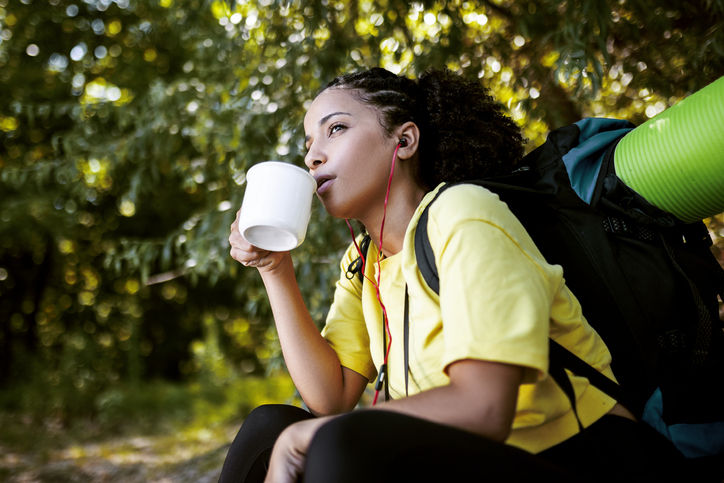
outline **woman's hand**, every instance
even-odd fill
[[[265,479],[265,483],[295,483],[303,472],[308,447],[320,426],[329,421],[332,417],[322,417],[293,424],[281,433],[274,446],[271,456],[269,470]]]
[[[255,267],[261,272],[271,272],[278,268],[286,258],[290,260],[289,252],[274,252],[261,249],[252,245],[242,237],[238,228],[240,209],[236,215],[235,221],[231,225],[229,238],[230,250],[230,255],[244,266],[251,267]]]

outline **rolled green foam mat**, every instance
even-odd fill
[[[617,146],[614,156],[615,171],[623,182],[655,206],[676,216],[687,224],[724,212],[724,76],[716,81],[654,117],[628,133]]]

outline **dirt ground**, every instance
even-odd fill
[[[110,438],[89,443],[71,444],[64,447],[52,448],[35,451],[30,448],[20,450],[0,445],[0,481],[11,483],[84,483],[91,482],[114,483],[128,482],[139,483],[205,483],[217,481],[230,443],[235,435],[240,423],[236,423],[210,430],[185,431],[180,433],[149,436],[127,436]]]

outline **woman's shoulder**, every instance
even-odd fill
[[[480,221],[503,227],[512,224],[518,224],[517,220],[504,202],[500,200],[498,195],[481,186],[470,183],[459,183],[445,189],[429,207],[429,218],[435,223],[441,226],[452,226],[467,221]]]
[[[437,200],[430,205],[427,227],[428,238],[434,251],[445,249],[453,238],[472,240],[477,240],[476,243],[483,243],[480,237],[485,236],[487,241],[494,239],[504,241],[503,245],[516,248],[535,260],[538,265],[543,266],[548,264],[523,225],[496,193],[478,185],[462,183],[450,187],[440,194]],[[507,241],[513,243],[508,246]]]

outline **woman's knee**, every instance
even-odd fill
[[[228,481],[263,481],[270,454],[274,444],[281,432],[293,423],[315,417],[309,413],[297,407],[285,405],[264,405],[256,408],[247,416],[229,450],[223,467],[220,481],[224,483]]]
[[[308,412],[300,408],[294,406],[275,404],[258,406],[249,414],[242,425],[239,435],[247,435],[255,439],[261,438],[269,445],[273,445],[276,439],[282,431],[292,424],[304,420],[315,417]]]
[[[311,444],[332,450],[345,451],[351,450],[357,453],[360,445],[365,446],[366,441],[372,441],[378,437],[380,433],[379,429],[380,425],[379,417],[383,412],[363,411],[356,411],[336,417],[321,427],[317,432]]]
[[[359,411],[340,416],[323,425],[316,433],[308,449],[305,470],[305,481],[309,482],[330,481],[356,482],[364,473],[359,470],[374,463],[374,454],[380,450],[375,442],[379,440],[380,434],[376,429],[378,416],[371,411]]]

